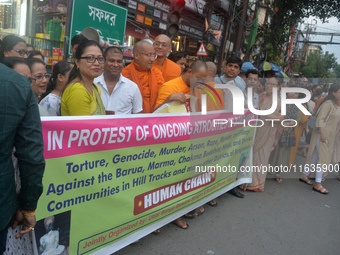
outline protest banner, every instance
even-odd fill
[[[251,151],[255,128],[241,124],[255,116],[248,111],[245,115],[236,117],[226,112],[203,115],[177,114],[132,115],[128,116],[54,117],[42,118],[42,123],[45,148],[46,169],[43,179],[44,191],[38,203],[37,214],[37,224],[35,228],[36,248],[39,252],[58,250],[68,250],[69,254],[110,254],[122,248],[231,189],[243,183],[251,182],[251,174],[239,171],[241,165],[246,166],[251,164]],[[234,120],[234,125],[227,123],[214,126],[213,119]]]

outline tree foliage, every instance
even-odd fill
[[[263,37],[262,49],[263,47],[267,56],[267,60],[278,63],[282,56],[282,50],[284,49],[284,45],[289,42],[289,37],[292,33],[292,29],[295,24],[303,19],[311,16],[315,16],[323,21],[331,17],[335,17],[340,20],[340,0],[275,0],[270,4],[271,1],[267,0],[266,1],[269,6],[268,10],[271,17],[271,20],[269,26],[264,26],[259,29],[258,38]]]
[[[331,71],[333,69],[337,68],[337,60],[334,54],[327,54],[323,55],[318,52],[312,52],[308,57],[306,63],[302,66],[302,70],[301,71],[303,76],[309,78],[331,78],[334,76]]]

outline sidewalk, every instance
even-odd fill
[[[183,230],[170,223],[161,229],[161,234],[157,236],[151,234],[141,239],[138,243],[130,245],[115,253],[115,255],[197,255],[212,254],[217,255],[234,254],[241,255],[266,254],[270,255],[275,254],[283,255],[290,254],[306,254],[313,255],[340,254],[340,181],[334,178],[328,179],[322,184],[331,192],[327,196],[312,191],[312,187],[298,181],[300,174],[296,173],[296,179],[283,179],[283,183],[276,183],[273,178],[267,179],[264,193],[245,192],[245,198],[241,199],[225,194],[217,198],[218,207],[205,206],[205,213],[193,220],[187,220],[190,226],[188,230]],[[298,165],[304,163],[304,158],[297,156]]]

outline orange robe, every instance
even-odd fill
[[[220,89],[215,88],[215,84],[218,84],[215,82],[209,82],[205,83],[209,86],[201,85],[203,86],[196,86],[191,94],[197,98],[196,105],[196,112],[200,112],[202,111],[201,106],[201,98],[203,94],[207,94],[207,111],[211,111],[224,110],[224,102],[223,91]],[[204,89],[208,91],[213,97],[213,98],[206,92],[201,89]]]
[[[174,62],[166,58],[165,59],[162,66],[159,66],[156,62],[156,60],[153,64],[153,68],[154,67],[161,71],[163,75],[164,81],[165,82],[166,82],[179,77],[180,75],[181,77],[181,68]]]
[[[181,76],[177,78],[164,83],[160,88],[158,94],[157,102],[156,103],[156,107],[160,105],[172,94],[178,93],[182,92],[182,93],[190,95],[190,87],[187,86],[183,81]]]
[[[182,92],[182,93],[195,96],[197,98],[196,105],[196,111],[199,112],[201,111],[201,100],[202,94],[207,94],[206,92],[198,88],[198,85],[192,89],[183,82],[182,77],[177,77],[179,78],[174,79],[163,84],[159,90],[156,107],[160,105],[172,94],[178,93]],[[207,111],[211,111],[222,110],[224,109],[224,104],[223,93],[221,89],[214,89],[215,82],[208,82],[207,84],[215,90],[218,95],[218,97],[217,96],[213,90],[207,86],[202,86],[200,87],[210,92],[213,96],[216,102],[216,104],[209,94],[207,97]],[[219,97],[222,101],[222,105],[218,98]]]
[[[134,60],[130,64],[122,70],[121,74],[125,77],[129,79],[137,84],[141,93],[143,100],[143,113],[151,113],[154,111],[158,94],[159,87],[164,83],[164,80],[162,74],[157,68],[153,67],[149,70],[141,68],[138,64],[136,64]]]

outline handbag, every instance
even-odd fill
[[[316,113],[308,123],[309,124],[307,125],[313,129],[317,130],[316,126],[317,116],[319,113],[321,109],[321,107],[319,107],[318,111]],[[333,106],[332,109],[328,115],[326,119],[323,127],[325,128],[326,124],[326,123],[328,120],[333,110]]]

